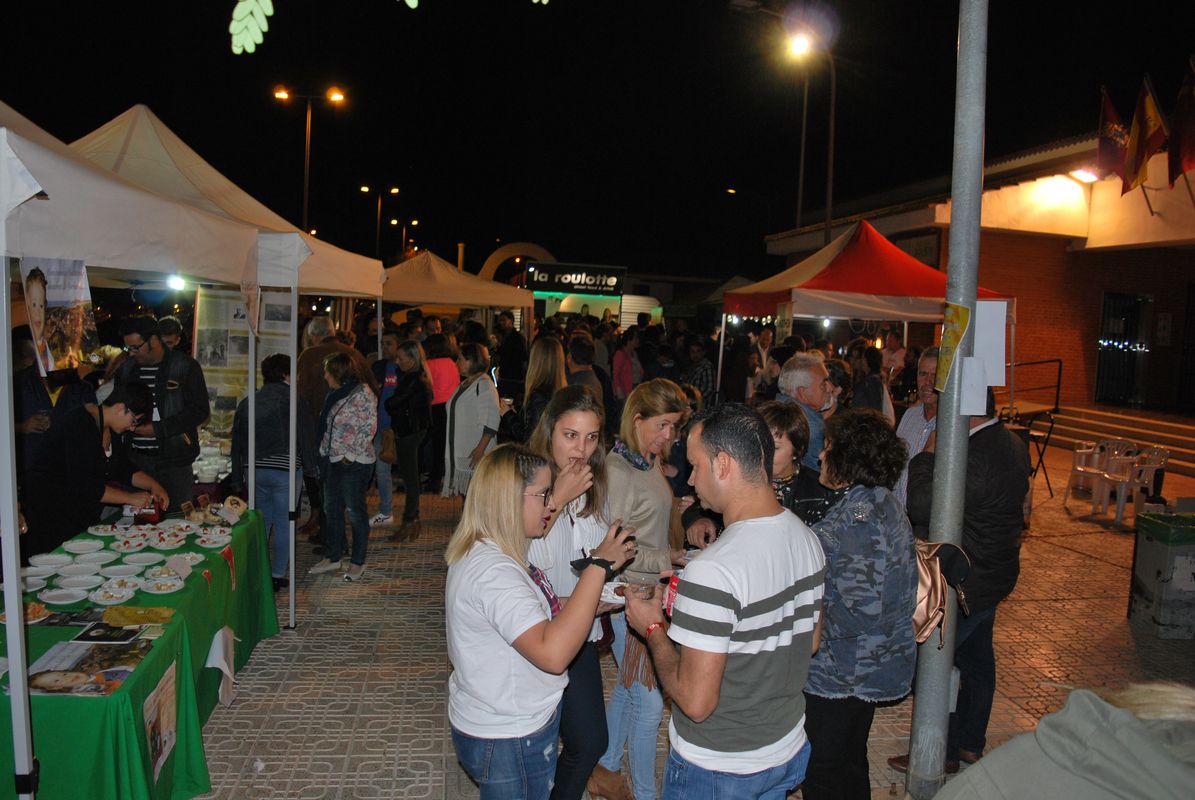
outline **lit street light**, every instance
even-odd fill
[[[375,258],[380,258],[380,244],[381,216],[383,195],[383,191],[379,190],[376,194],[377,201],[376,206],[375,247]],[[391,195],[398,195],[400,191],[398,187],[391,187],[384,193]],[[363,193],[369,193],[372,189],[367,185],[362,185],[359,190]]]
[[[835,130],[836,104],[836,69],[832,51],[827,47],[820,47],[821,51],[825,56],[829,67],[830,89],[830,99],[827,136],[827,166],[824,244],[830,244],[832,228],[834,140]],[[802,61],[818,49],[818,44],[811,34],[801,30],[789,39],[789,52],[792,57]],[[805,112],[808,98],[808,78],[805,82],[805,102],[802,117],[802,140],[800,162],[801,184],[798,189],[798,216],[797,223],[799,228],[803,189],[804,149],[806,118]]]
[[[304,156],[304,174],[301,227],[305,230],[309,230],[308,221],[309,187],[312,114],[312,101],[316,99],[324,99],[336,106],[345,101],[345,95],[338,87],[330,87],[324,95],[293,94],[283,86],[277,86],[274,92],[274,98],[284,103],[294,97],[306,100],[305,147]]]

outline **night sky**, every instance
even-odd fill
[[[624,265],[639,273],[761,277],[781,265],[764,255],[763,235],[792,227],[797,187],[801,72],[783,53],[783,22],[773,16],[738,11],[726,0],[553,0],[545,7],[526,0],[423,0],[414,12],[399,0],[277,0],[265,41],[253,55],[231,53],[227,31],[233,0],[8,3],[0,99],[68,143],[138,103],[145,103],[219,171],[297,225],[301,217],[303,103],[283,105],[271,98],[275,84],[316,95],[335,83],[349,96],[342,109],[317,102],[313,121],[311,222],[323,239],[372,255],[376,202],[357,190],[362,183],[401,186],[401,196],[384,204],[383,253],[397,253],[399,235],[384,222],[393,216],[419,217],[416,242],[455,262],[456,241],[466,242],[467,267],[475,272],[498,241],[537,241],[562,261]],[[1195,51],[1195,4],[1188,0],[1109,6],[1087,2],[992,2],[990,14],[987,158],[1005,155],[1065,137],[1095,132],[1102,83],[1128,123],[1143,74],[1150,72],[1164,111],[1170,112],[1190,52]],[[846,0],[820,6],[837,17],[838,133],[836,138],[835,201],[846,201],[950,172],[958,2]],[[823,208],[828,81],[823,67],[812,68],[804,210],[812,223]]]

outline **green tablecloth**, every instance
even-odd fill
[[[128,605],[177,608],[175,617],[131,676],[109,697],[35,695],[32,699],[34,751],[41,765],[38,798],[137,800],[152,798],[187,798],[211,790],[200,729],[217,703],[221,672],[203,667],[214,637],[226,625],[235,633],[235,669],[242,668],[257,642],[278,632],[262,515],[250,510],[234,528],[228,558],[223,550],[206,550],[193,545],[194,537],[181,549],[164,553],[199,552],[207,557],[194,567],[182,591],[164,596],[138,592]],[[156,780],[145,728],[143,705],[171,665],[176,664],[177,739]],[[0,798],[15,797],[11,780],[13,771],[10,703],[6,690],[0,697]],[[81,627],[27,626],[28,660],[30,664],[57,642],[73,638]],[[73,610],[88,607],[85,602],[50,610]],[[76,538],[104,538],[83,534]]]

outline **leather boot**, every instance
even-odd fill
[[[596,765],[587,782],[586,789],[592,800],[634,800],[634,795],[621,774],[604,768],[600,764]]]

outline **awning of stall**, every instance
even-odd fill
[[[387,270],[382,295],[384,301],[416,305],[431,303],[463,307],[527,308],[533,306],[533,295],[531,291],[484,279],[465,272],[429,251],[423,252]]]
[[[87,160],[5,104],[0,102],[0,213],[4,214],[3,253],[9,255],[83,260],[88,266],[151,273],[176,273],[188,278],[236,285],[255,280],[257,232],[250,226],[202,208],[197,208],[162,197]]]
[[[942,320],[947,274],[924,264],[889,241],[866,221],[861,220],[816,253],[771,278],[724,293],[724,313],[751,316],[774,315],[780,303],[791,303],[793,317],[853,318],[934,322]],[[1014,315],[1015,299],[979,287],[978,300],[1009,300],[1009,317]]]
[[[265,286],[292,286],[297,267],[299,290],[310,293],[377,297],[381,292],[382,262],[338,248],[301,230],[238,187],[199,155],[146,106],[139,104],[71,144],[71,148],[91,161],[137,185],[190,206],[251,225],[261,232],[258,249],[258,284]]]

